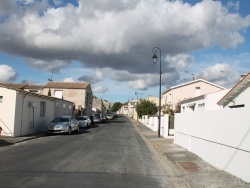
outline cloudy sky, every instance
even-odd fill
[[[157,63],[153,65],[152,58],[153,54],[152,50],[155,46],[161,49],[162,65],[162,91],[172,86],[191,81],[193,76],[198,79],[202,74],[209,81],[227,88],[231,87],[238,81],[241,74],[247,74],[250,70],[250,1],[246,0],[237,1],[232,0],[138,0],[12,0],[1,0],[0,5],[0,82],[26,83],[33,84],[46,84],[48,80],[72,82],[90,82],[95,95],[111,102],[125,102],[129,99],[136,98],[135,91],[139,94],[139,99],[149,95],[158,96],[159,88],[159,58]],[[159,50],[156,55],[160,57]]]

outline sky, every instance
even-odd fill
[[[1,0],[0,5],[0,82],[21,83],[44,85],[51,79],[56,82],[89,82],[95,96],[110,101],[111,103],[118,102],[124,103],[133,98],[145,98],[149,95],[159,97],[160,59],[161,53],[162,79],[162,92],[175,85],[191,81],[193,77],[197,79],[204,75],[206,80],[226,88],[232,87],[239,81],[240,75],[250,72],[250,1],[245,0],[129,0],[12,0]],[[158,60],[154,65],[152,59],[154,46],[160,49],[156,53]]]

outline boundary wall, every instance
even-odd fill
[[[141,118],[143,119],[140,119],[140,122],[149,128],[153,131],[159,132],[158,131],[158,116],[154,117],[156,116],[150,116],[146,115]],[[169,128],[168,130],[169,120],[169,116],[167,115],[163,115],[165,116],[161,116],[161,123],[160,130],[161,128],[160,132],[161,136],[167,138],[169,134]]]
[[[211,111],[207,111],[192,113],[183,113],[175,114],[175,135],[174,142],[178,145],[201,157],[203,159],[212,165],[216,167],[240,178],[249,183],[250,181],[250,115],[249,117],[250,107],[226,109]]]

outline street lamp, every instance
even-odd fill
[[[34,135],[34,129],[35,125],[34,120],[34,114],[35,102],[32,102],[33,116],[33,128],[32,132]]]
[[[159,89],[159,105],[158,112],[159,110],[158,121],[158,137],[162,136],[160,134],[161,118],[161,76],[162,72],[161,67],[161,49],[158,47],[154,47],[152,50],[154,54],[152,58],[153,59],[153,63],[156,63],[157,62],[157,58],[158,58],[156,54],[159,50],[160,58],[160,71],[159,75],[160,74]]]

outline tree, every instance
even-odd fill
[[[118,102],[116,102],[112,105],[111,110],[111,111],[115,112],[119,110],[120,110],[121,106],[122,108],[122,103]]]
[[[141,99],[139,103],[137,103],[136,107],[136,111],[139,118],[142,118],[143,115],[154,115],[158,110],[157,106],[155,105],[157,104],[149,100],[145,99]]]
[[[51,91],[49,87],[48,96],[51,96]]]

